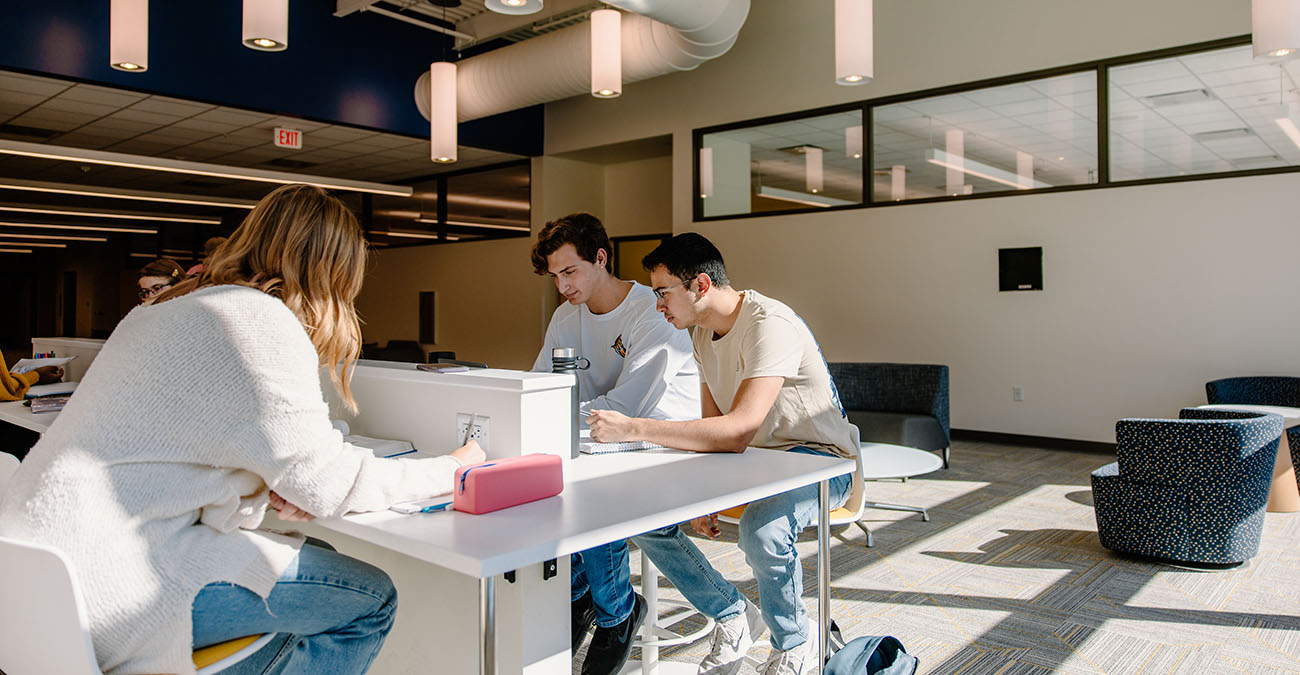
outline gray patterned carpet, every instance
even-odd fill
[[[866,517],[875,537],[875,548],[865,548],[865,535],[856,528],[837,528],[832,539],[832,614],[847,638],[875,634],[894,635],[921,660],[920,672],[937,674],[1132,673],[1300,673],[1300,514],[1268,514],[1260,553],[1243,567],[1227,572],[1193,572],[1121,557],[1099,547],[1088,480],[1089,471],[1114,459],[1107,455],[959,442],[953,444],[953,468],[908,481],[869,483],[868,499],[930,507],[931,523],[898,511],[868,510]],[[729,528],[718,543],[697,539],[718,570],[756,601],[756,587]],[[805,598],[811,612],[816,611],[816,532],[809,529],[799,544],[805,567]],[[664,660],[698,662],[707,649],[707,640],[661,651]],[[639,586],[639,554],[633,549],[633,582]],[[664,579],[660,597],[681,598]],[[750,655],[762,660],[767,648],[763,640]]]

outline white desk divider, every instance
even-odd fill
[[[63,381],[70,382],[82,380],[86,371],[97,356],[105,341],[101,339],[49,337],[32,337],[32,353],[54,352],[58,357],[77,356],[64,367],[65,373]]]

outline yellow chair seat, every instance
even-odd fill
[[[262,635],[252,635],[216,644],[193,651],[192,658],[196,669],[208,666],[235,653],[251,644],[262,637]]]
[[[847,509],[842,507],[830,511],[829,515],[832,523],[846,519],[851,520],[855,519],[855,514]],[[733,519],[738,521],[746,508],[747,504],[720,511],[719,515]]]

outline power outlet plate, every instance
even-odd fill
[[[1024,387],[1017,385],[1012,386],[1013,402],[1024,402]]]
[[[479,445],[486,453],[489,449],[490,416],[459,412],[456,417],[457,425],[456,442],[459,443],[466,438],[466,431],[473,417],[474,426],[469,434],[469,438],[478,442]]]

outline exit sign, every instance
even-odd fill
[[[298,130],[278,127],[274,129],[274,146],[295,149],[301,149],[302,145],[302,132]]]

